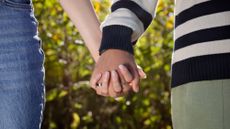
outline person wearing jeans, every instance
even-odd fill
[[[41,41],[38,36],[37,25],[37,21],[34,16],[32,2],[29,0],[0,0],[0,129],[39,129],[41,125],[42,113],[44,106],[44,69],[43,64],[44,60],[44,56],[43,52],[41,48]]]

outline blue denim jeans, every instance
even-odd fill
[[[0,0],[0,129],[39,129],[41,125],[42,116],[44,107],[44,67],[43,69],[44,55],[41,46],[40,38],[38,37],[37,26],[37,22],[34,16],[32,4],[31,0]]]

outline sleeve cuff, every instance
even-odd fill
[[[100,56],[104,52],[109,49],[118,49],[126,51],[132,54],[134,53],[133,51],[133,47],[131,41],[132,29],[128,27],[119,25],[110,25],[112,26],[107,26],[102,29],[102,36],[101,45],[99,49],[99,52]]]

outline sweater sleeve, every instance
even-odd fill
[[[110,49],[119,49],[127,51],[133,54],[133,49],[132,47],[138,39],[145,31],[150,24],[152,20],[155,15],[155,10],[158,0],[112,0],[112,3],[111,12],[102,23],[100,27],[102,34],[101,47],[100,45],[99,53],[102,54],[105,50]]]

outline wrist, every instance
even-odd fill
[[[132,32],[133,32],[131,28],[119,25],[113,25],[111,26],[107,26],[103,28],[102,33],[102,38],[100,47],[99,52],[100,55],[104,52],[110,49],[117,49],[122,50],[128,52],[132,54],[134,53],[133,51],[133,47],[131,42],[131,38]]]

